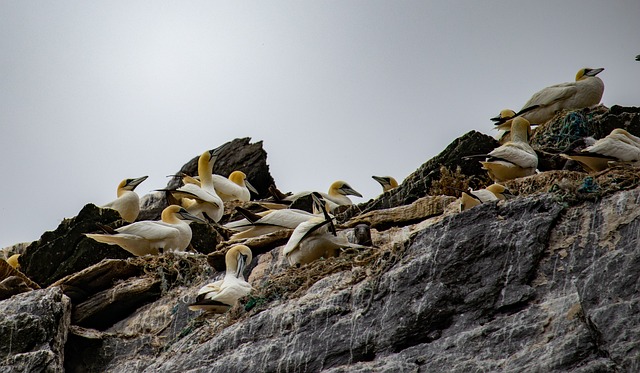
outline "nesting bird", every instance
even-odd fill
[[[380,183],[383,189],[383,193],[397,187],[399,185],[398,183],[393,177],[389,176],[373,176],[371,177],[379,183]]]
[[[225,227],[232,230],[241,231],[232,235],[230,239],[240,239],[254,237],[267,234],[286,228],[292,229],[296,228],[299,224],[308,220],[316,215],[306,211],[298,209],[289,209],[269,210],[262,214],[249,215],[247,211],[237,207],[236,209],[244,215],[246,219],[243,219],[225,224]]]
[[[206,151],[199,156],[198,163],[199,185],[192,178],[182,186],[176,189],[161,191],[168,191],[175,198],[182,201],[182,205],[191,213],[195,215],[204,217],[205,215],[216,222],[220,221],[224,213],[224,205],[222,200],[215,191],[212,172],[214,163],[217,156],[217,149]]]
[[[522,117],[517,117],[513,119],[511,130],[511,141],[504,144],[487,154],[487,159],[481,163],[488,172],[490,178],[495,182],[500,182],[534,174],[538,163],[538,158],[536,153],[528,142],[528,136],[530,129],[530,125],[528,121]]]
[[[474,191],[470,191],[469,193],[463,192],[460,201],[460,211],[464,211],[483,203],[499,200],[506,200],[508,197],[513,196],[507,188],[500,184],[494,183],[486,188]]]
[[[554,85],[544,88],[533,95],[523,106],[521,111],[528,110],[520,115],[531,123],[536,124],[544,124],[554,116],[559,110],[574,110],[591,107],[599,104],[604,91],[604,83],[597,75],[605,69],[603,68],[582,68],[577,73],[574,82],[568,82]],[[536,107],[530,110],[527,109]]]
[[[237,303],[238,299],[249,294],[252,289],[251,285],[245,280],[243,272],[246,267],[252,260],[252,253],[249,247],[242,245],[236,245],[227,251],[225,257],[226,271],[223,279],[203,286],[198,292],[195,302],[188,306],[190,310],[202,310],[214,313],[224,313]]]
[[[181,219],[205,223],[203,220],[195,216],[180,206],[174,205],[170,205],[163,210],[161,216],[161,221],[141,221],[133,223],[103,234],[84,234],[88,237],[100,242],[112,245],[117,245],[137,256],[147,255],[148,254],[157,255],[160,250],[169,250],[184,251],[188,246],[192,237],[192,232],[188,222]]]
[[[118,211],[123,220],[131,223],[131,222],[135,221],[138,216],[140,210],[139,197],[134,190],[136,187],[148,178],[148,176],[144,176],[142,177],[122,180],[118,185],[117,190],[117,199],[116,199],[100,207],[105,208],[109,208]]]
[[[226,178],[221,175],[214,174],[212,177],[214,187],[218,195],[222,200],[223,202],[237,200],[244,202],[250,201],[250,192],[258,194],[257,190],[253,187],[247,179],[246,174],[241,171],[235,170]]]
[[[335,181],[330,186],[327,193],[320,192],[320,194],[325,200],[330,212],[332,212],[339,206],[348,205],[352,205],[353,203],[348,196],[350,195],[359,197],[363,196],[351,187],[346,181]],[[310,194],[312,192],[301,192],[287,197],[286,200],[293,201],[302,196]]]
[[[512,123],[514,118],[520,116],[525,113],[537,108],[537,106],[533,106],[521,110],[517,113],[510,109],[504,109],[500,111],[499,115],[489,119],[495,122],[496,127],[493,128],[501,132],[495,137],[501,145],[511,140],[510,134],[511,128]],[[530,129],[529,136],[530,138],[533,132]]]
[[[603,138],[596,141],[591,145],[578,152],[569,152],[560,155],[564,157],[575,161],[582,165],[587,172],[598,172],[608,168],[612,162],[619,162],[630,163],[640,161],[640,138],[633,135],[624,129],[616,128],[610,134]]]
[[[345,238],[337,235],[335,229],[333,218],[323,211],[324,216],[315,216],[297,226],[283,249],[283,254],[291,265],[296,266],[309,263],[322,257],[326,258],[338,256],[340,249],[346,247],[363,248],[364,246],[351,243]],[[313,194],[314,202],[321,206],[325,204],[318,195]]]

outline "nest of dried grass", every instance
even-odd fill
[[[462,172],[460,166],[457,166],[456,170],[452,171],[444,166],[440,166],[440,178],[432,183],[430,188],[427,194],[436,196],[439,195],[445,195],[457,197],[461,197],[461,191],[466,191],[470,188],[475,189],[481,189],[493,183],[486,174],[480,175],[467,175]]]
[[[161,289],[163,296],[171,288],[179,286],[189,286],[200,281],[204,277],[209,276],[212,270],[207,263],[205,255],[171,251],[164,254],[165,255],[136,257],[128,259],[131,263],[140,267],[146,275],[157,278],[161,280]]]

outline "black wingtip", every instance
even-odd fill
[[[239,213],[251,223],[254,223],[263,217],[250,211],[240,206],[236,206],[235,208],[238,213]]]

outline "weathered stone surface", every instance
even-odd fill
[[[41,286],[47,286],[65,276],[79,271],[99,262],[104,258],[123,259],[133,255],[117,246],[107,245],[88,238],[83,234],[99,231],[97,224],[112,225],[116,222],[122,223],[119,214],[115,210],[107,209],[102,209],[92,204],[88,204],[80,211],[76,217],[64,220],[55,231],[45,232],[39,240],[32,243],[19,258],[22,272]]]
[[[113,287],[98,293],[94,295],[85,301],[75,306],[72,316],[72,322],[77,325],[101,329],[110,326],[117,320],[121,319],[140,306],[147,303],[151,300],[156,299],[160,296],[160,280],[149,276],[146,276],[117,284]]]
[[[640,250],[635,232],[640,228],[640,188],[616,193],[596,202],[586,201],[572,207],[564,207],[550,194],[537,195],[505,202],[484,204],[468,211],[415,225],[412,234],[407,233],[395,260],[390,260],[380,274],[353,284],[355,272],[339,272],[316,282],[302,297],[274,303],[265,310],[224,328],[230,315],[217,316],[197,322],[193,315],[179,322],[167,313],[162,318],[169,328],[182,328],[165,352],[152,361],[127,353],[124,360],[113,359],[104,365],[106,371],[170,372],[176,369],[215,372],[277,371],[384,372],[409,371],[503,371],[507,372],[540,371],[560,372],[569,371],[635,371],[638,367],[640,343],[633,336],[638,334],[638,293],[635,288],[640,269]],[[258,262],[254,271],[274,275],[266,266],[280,262],[277,256]],[[145,334],[123,343],[140,349],[153,337]],[[250,279],[255,284],[263,280],[253,273]],[[198,285],[182,294],[195,294]],[[174,300],[173,307],[185,307],[180,301]]]
[[[63,291],[75,304],[85,300],[89,296],[110,288],[117,282],[142,274],[143,270],[142,266],[129,260],[106,259],[95,265],[56,281],[52,286],[59,286]]]
[[[365,223],[376,229],[381,230],[396,226],[402,226],[416,223],[430,217],[442,214],[445,208],[449,203],[453,202],[456,198],[449,196],[426,196],[415,201],[411,204],[394,208],[371,211],[357,216],[353,218],[344,224],[347,227],[354,227],[359,224]]]
[[[0,312],[3,316],[0,320],[0,370],[4,372],[62,372],[64,361],[64,347],[70,322],[71,304],[58,288],[37,290],[17,295],[8,300],[0,301]]]

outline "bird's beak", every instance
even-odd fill
[[[181,208],[178,213],[182,218],[201,223],[207,224],[208,223],[204,220],[188,212],[186,209],[182,208]]]
[[[132,188],[133,189],[135,188],[144,181],[148,178],[148,176],[144,176],[132,180],[132,181],[128,183]]]
[[[253,193],[257,195],[259,195],[259,193],[246,178],[245,180],[245,184],[248,190]]]
[[[238,258],[238,262],[236,276],[238,279],[243,273],[244,269],[246,265],[247,256],[243,254],[240,254]]]
[[[376,176],[372,176],[372,178],[382,185],[384,186],[390,184],[387,181],[387,180],[382,177]]]
[[[585,75],[593,77],[594,76],[595,76],[604,70],[604,68],[597,68],[595,69],[591,69],[586,72]]]
[[[349,187],[343,186],[341,189],[345,195],[352,195],[357,196],[362,198],[363,197],[360,193],[353,189]]]
[[[507,189],[505,189],[502,194],[504,195],[506,199],[514,198],[516,196],[514,195]]]

